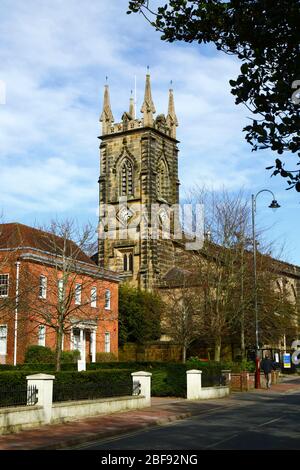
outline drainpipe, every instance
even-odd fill
[[[17,342],[18,322],[18,313],[19,293],[19,278],[20,266],[20,262],[16,262],[16,296],[15,313],[15,317],[14,336],[14,365],[18,364],[17,363]]]

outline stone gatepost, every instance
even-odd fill
[[[231,370],[223,370],[221,371],[222,377],[225,377],[225,385],[231,387]]]
[[[38,399],[37,404],[38,406],[42,406],[44,409],[45,423],[50,423],[52,416],[53,391],[53,381],[55,378],[55,376],[41,373],[42,374],[37,374],[26,376],[27,382],[28,387],[32,386],[36,387],[38,391],[37,398]]]
[[[131,373],[132,378],[133,382],[139,382],[141,386],[141,395],[145,397],[147,402],[151,405],[151,381],[152,373],[143,371],[139,371],[137,372]]]
[[[189,370],[186,372],[187,376],[187,399],[191,400],[195,400],[200,398],[201,394],[202,382],[202,371],[198,370]]]

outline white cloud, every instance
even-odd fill
[[[242,106],[236,107],[227,82],[238,74],[239,64],[232,58],[196,45],[162,42],[159,35],[145,21],[141,15],[126,15],[128,0],[46,0],[42,2],[14,0],[12,9],[11,0],[2,0],[0,27],[1,80],[6,83],[6,105],[0,105],[0,124],[1,204],[5,213],[13,219],[31,220],[34,213],[50,217],[57,212],[80,213],[82,218],[94,216],[98,195],[97,182],[99,165],[98,136],[100,132],[98,119],[102,100],[102,87],[108,74],[114,116],[118,121],[127,105],[136,74],[137,80],[138,112],[142,101],[146,66],[150,65],[154,100],[158,113],[166,112],[169,82],[173,79],[176,109],[179,121],[178,136],[180,143],[180,176],[183,189],[196,182],[233,189],[243,186],[254,191],[267,186],[282,192],[283,182],[275,178],[270,180],[263,168],[274,161],[270,154],[252,154],[243,139],[241,130],[247,121],[247,111]],[[287,195],[286,202],[292,212],[295,197]]]

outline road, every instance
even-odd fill
[[[73,449],[92,450],[181,450],[228,449],[232,450],[285,449],[300,449],[300,392],[295,392],[283,394],[272,392],[262,393],[257,392],[234,395],[232,399],[223,399],[224,406],[220,409],[209,411],[194,417],[148,430],[137,432],[133,434],[102,441],[89,443],[75,447]]]

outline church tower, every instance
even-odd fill
[[[137,287],[150,290],[174,264],[174,253],[172,236],[166,236],[162,227],[164,220],[169,219],[168,224],[174,227],[174,217],[169,208],[179,203],[178,154],[176,135],[177,120],[172,89],[169,90],[168,115],[160,114],[155,117],[156,111],[151,92],[150,74],[147,72],[144,97],[141,109],[142,117],[137,119],[134,100],[130,97],[129,110],[124,112],[120,122],[115,124],[110,102],[109,87],[105,84],[103,108],[100,118],[102,130],[100,149],[99,209],[99,238],[98,261],[101,266],[117,271],[122,275],[124,280]]]

